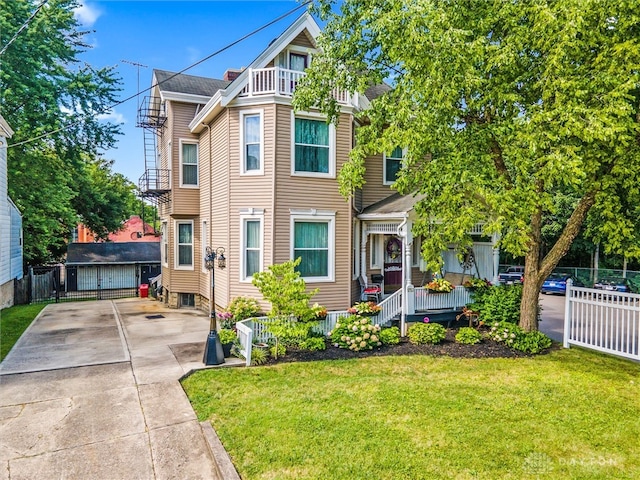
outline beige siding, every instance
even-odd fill
[[[294,45],[312,49],[315,48],[314,44],[309,33],[305,30],[299,34],[291,43],[291,45]]]
[[[171,187],[172,191],[171,215],[197,215],[199,211],[199,188],[180,188],[180,140],[198,140],[198,136],[191,134],[188,127],[189,124],[195,115],[197,105],[173,102],[169,102],[171,109],[170,124],[171,134],[171,143],[172,183]]]
[[[314,209],[335,211],[335,282],[308,283],[310,288],[320,288],[319,292],[314,299],[331,309],[342,309],[348,307],[351,301],[352,270],[351,265],[351,225],[352,219],[350,205],[339,195],[337,178],[312,178],[291,175],[291,147],[292,143],[291,120],[291,107],[278,105],[277,110],[276,180],[276,216],[274,245],[275,263],[279,263],[290,259],[291,255],[290,237],[291,233],[291,218],[290,209]],[[351,146],[351,118],[344,116],[337,127],[336,138],[336,172],[341,166],[347,159]]]
[[[383,185],[383,178],[384,173],[383,169],[384,165],[382,154],[374,156],[368,157],[365,162],[366,169],[365,176],[366,183],[362,190],[362,206],[365,208],[393,194],[395,191],[391,189],[389,185]]]

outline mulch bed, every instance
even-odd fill
[[[446,356],[456,358],[517,358],[534,356],[510,348],[503,344],[487,339],[476,345],[468,345],[460,344],[455,341],[456,329],[448,329],[446,339],[438,345],[414,345],[406,338],[401,338],[399,345],[384,345],[376,349],[358,352],[343,348],[338,348],[327,342],[327,350],[313,352],[305,350],[288,349],[286,355],[277,359],[269,358],[267,364],[294,362],[359,358],[375,356],[422,355],[439,356]],[[560,347],[558,343],[540,354],[545,354]]]

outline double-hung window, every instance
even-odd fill
[[[335,217],[335,212],[315,212],[310,215],[298,214],[292,216],[292,258],[296,259],[300,257],[301,261],[297,268],[303,278],[309,281],[332,281],[334,277],[335,249],[334,245]]]
[[[263,210],[249,209],[245,211],[241,211],[241,243],[242,249],[241,256],[240,281],[250,281],[254,274],[262,270],[263,258],[263,219],[264,215]]]
[[[176,258],[176,268],[181,269],[193,269],[193,250],[194,246],[193,221],[176,221],[176,240],[177,238],[176,247],[177,251]]]
[[[167,222],[162,222],[161,227],[161,256],[162,264],[168,267],[169,258],[168,253],[169,253],[168,244],[169,244],[168,240],[168,226]]]
[[[240,136],[242,143],[242,155],[241,174],[259,174],[263,173],[263,168],[262,111],[249,111],[241,113],[240,124],[241,131]]]
[[[401,147],[397,147],[391,152],[390,156],[385,154],[384,159],[384,184],[387,185],[394,183],[400,170],[402,166],[403,156],[403,151]]]
[[[335,135],[335,126],[328,124],[322,118],[294,116],[293,121],[294,140],[292,152],[293,160],[293,173],[301,175],[334,176],[335,172],[335,155],[334,151]]]
[[[180,158],[181,170],[180,168],[181,182],[181,186],[192,187],[198,186],[198,147],[197,143],[181,141]]]

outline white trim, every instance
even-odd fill
[[[169,232],[168,228],[169,224],[166,220],[161,222],[161,262],[164,267],[169,267]]]
[[[254,176],[257,175],[264,175],[264,144],[265,140],[264,135],[264,109],[253,109],[251,110],[241,111],[239,120],[239,139],[241,155],[240,156],[240,175]],[[248,116],[259,115],[259,122],[260,140],[259,144],[260,148],[259,159],[259,169],[255,170],[246,170],[246,153],[244,133],[245,119]]]
[[[160,98],[164,101],[176,101],[184,103],[206,104],[211,98],[210,96],[199,95],[195,94],[190,94],[181,92],[165,91],[160,90]]]
[[[290,258],[295,260],[295,224],[297,221],[306,222],[328,223],[328,240],[327,244],[328,256],[328,275],[325,277],[303,277],[307,283],[312,282],[335,282],[335,212],[323,211],[323,212],[313,209],[309,210],[295,210],[290,210],[291,214],[290,221]]]
[[[352,262],[352,280],[356,280],[360,274],[360,268],[361,242],[362,228],[361,230],[362,223],[356,218],[352,218],[352,240],[353,244],[351,249],[353,257]]]
[[[245,261],[246,227],[247,221],[258,221],[260,224],[259,249],[259,261],[260,271],[262,271],[264,267],[264,209],[242,209],[240,212],[240,249],[239,262],[240,266],[239,273],[239,281],[242,283],[251,283],[253,276],[245,276]]]
[[[176,270],[189,270],[193,271],[195,262],[195,253],[194,220],[174,220],[174,268]],[[192,240],[191,245],[192,255],[192,259],[191,265],[179,265],[179,245],[180,247],[179,238],[179,224],[190,224],[191,228],[191,234]]]
[[[199,188],[199,167],[200,163],[199,156],[199,140],[191,139],[179,138],[179,173],[180,187],[193,189],[194,188]],[[196,145],[196,184],[183,184],[183,145]],[[187,165],[193,165],[192,163]]]
[[[383,264],[382,260],[384,255],[382,250],[383,239],[383,235],[379,234],[372,234],[368,236],[370,241],[369,256],[369,267],[371,270],[383,268]]]
[[[328,161],[328,173],[317,172],[299,171],[295,171],[295,122],[296,118],[320,121],[326,121],[326,117],[318,113],[306,112],[301,112],[295,113],[292,109],[291,114],[291,176],[311,177],[330,178],[335,178],[336,174],[336,131],[333,123],[328,125],[329,130]]]

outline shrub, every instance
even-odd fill
[[[524,333],[522,336],[518,337],[516,342],[514,343],[513,348],[522,352],[536,354],[552,346],[552,341],[548,336],[541,332],[537,331],[531,331],[533,332]]]
[[[282,357],[286,355],[286,348],[283,344],[279,343],[276,343],[269,348],[269,351],[270,355],[276,359],[280,357]]]
[[[446,330],[442,325],[435,323],[416,323],[409,328],[408,332],[408,336],[411,343],[420,345],[429,344],[439,344],[446,336]]]
[[[368,350],[374,347],[382,345],[379,336],[380,329],[379,325],[373,325],[370,318],[357,315],[350,315],[348,316],[339,317],[335,327],[329,334],[333,343],[340,348],[348,348],[354,351]]]
[[[251,351],[251,365],[261,365],[265,363],[268,359],[268,353],[266,349],[257,347],[254,345]]]
[[[489,338],[497,342],[503,343],[512,348],[519,341],[520,337],[524,335],[524,331],[518,326],[510,322],[494,322],[490,324]]]
[[[496,322],[509,322],[514,324],[518,323],[520,315],[520,306],[522,295],[522,285],[499,285],[481,289],[473,293],[473,298],[474,302],[470,305],[471,309],[479,312],[481,320],[488,324]]]
[[[470,327],[461,327],[455,337],[455,340],[459,343],[469,345],[473,345],[481,342],[482,338],[482,334],[474,328]]]
[[[326,340],[322,337],[309,337],[300,344],[300,348],[305,350],[314,351],[326,350]]]
[[[386,328],[380,331],[379,337],[383,345],[397,345],[400,341],[400,331],[398,327],[389,327],[391,328]]]
[[[247,297],[236,297],[229,303],[228,310],[233,316],[233,320],[237,322],[249,318],[254,317],[261,311],[257,300]]]
[[[220,341],[223,344],[232,343],[236,341],[237,339],[236,331],[229,329],[222,328],[218,333]]]

